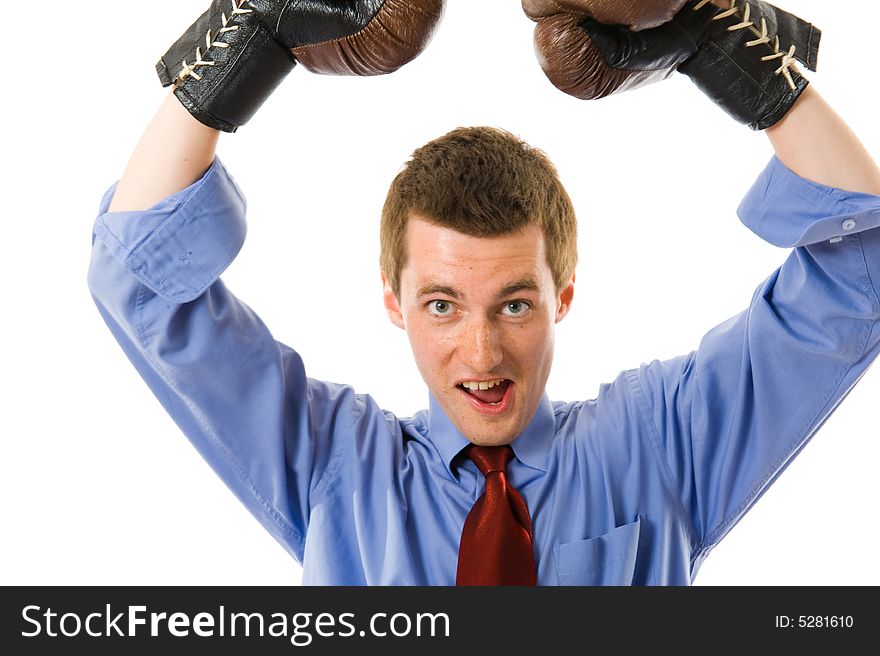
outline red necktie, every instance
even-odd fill
[[[485,491],[473,506],[466,519],[461,537],[456,585],[465,586],[536,585],[536,572],[532,544],[531,524],[528,510],[520,494],[508,483],[505,470],[507,462],[514,456],[510,446],[485,447],[473,446],[468,448],[468,455],[486,477]]]

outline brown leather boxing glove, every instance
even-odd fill
[[[534,20],[539,21],[543,18],[566,13],[590,17],[604,24],[624,26],[633,31],[638,31],[658,26],[671,20],[688,0],[522,0],[522,6],[525,13]]]
[[[374,75],[392,72],[413,59],[425,48],[442,16],[445,0],[223,0],[213,0],[210,6],[169,49],[155,66],[163,86],[174,85],[174,94],[193,116],[205,125],[229,132],[246,123],[297,62],[312,72],[325,74]]]
[[[565,92],[582,99],[599,98],[666,78],[677,70],[689,76],[709,97],[739,121],[755,129],[765,129],[782,118],[808,84],[795,65],[796,59],[814,71],[821,32],[810,24],[761,0],[730,0],[725,9],[705,0],[522,0],[525,13],[536,22],[535,46],[541,66],[552,83]]]

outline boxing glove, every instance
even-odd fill
[[[194,117],[207,126],[231,133],[248,121],[297,62],[310,71],[323,74],[373,75],[393,72],[416,57],[428,43],[442,16],[445,0],[227,0],[213,0],[210,6],[160,58],[155,68],[163,86],[174,85],[174,94]]]
[[[689,76],[695,84],[735,119],[755,129],[765,129],[782,118],[808,83],[795,64],[795,59],[814,71],[821,32],[810,24],[761,0],[731,0],[726,10],[707,0],[667,1],[667,9],[675,12],[670,19],[657,25],[658,3],[620,0],[617,11],[627,22],[619,25],[607,22],[607,0],[564,0],[556,4],[545,0],[522,0],[525,13],[536,22],[535,45],[542,68],[554,86],[578,98],[593,99],[667,78],[676,70]],[[644,16],[640,10],[651,10]]]
[[[537,21],[550,16],[567,13],[577,16],[589,17],[604,24],[624,26],[634,32],[658,26],[671,20],[688,0],[591,0],[587,2],[583,0],[522,0],[523,11],[531,18]]]

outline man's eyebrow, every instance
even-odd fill
[[[536,281],[532,277],[527,277],[509,284],[499,291],[496,297],[502,299],[521,291],[525,290],[539,292],[540,290]],[[460,298],[460,294],[453,288],[438,284],[428,284],[420,288],[417,294],[417,298],[432,295],[443,295],[458,299]]]
[[[538,292],[540,291],[538,284],[533,278],[528,277],[510,284],[504,288],[498,293],[497,298],[501,299],[524,290]]]
[[[459,294],[452,288],[437,284],[428,284],[418,290],[417,298],[424,296],[437,294],[444,295],[457,299],[459,298]]]

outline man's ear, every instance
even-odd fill
[[[574,294],[575,274],[572,274],[570,281],[567,286],[562,289],[559,294],[556,317],[556,323],[560,322],[568,313],[570,309]]]
[[[405,325],[398,298],[392,290],[385,273],[381,271],[381,276],[383,287],[383,301],[389,318],[393,324],[400,328],[405,330]]]

